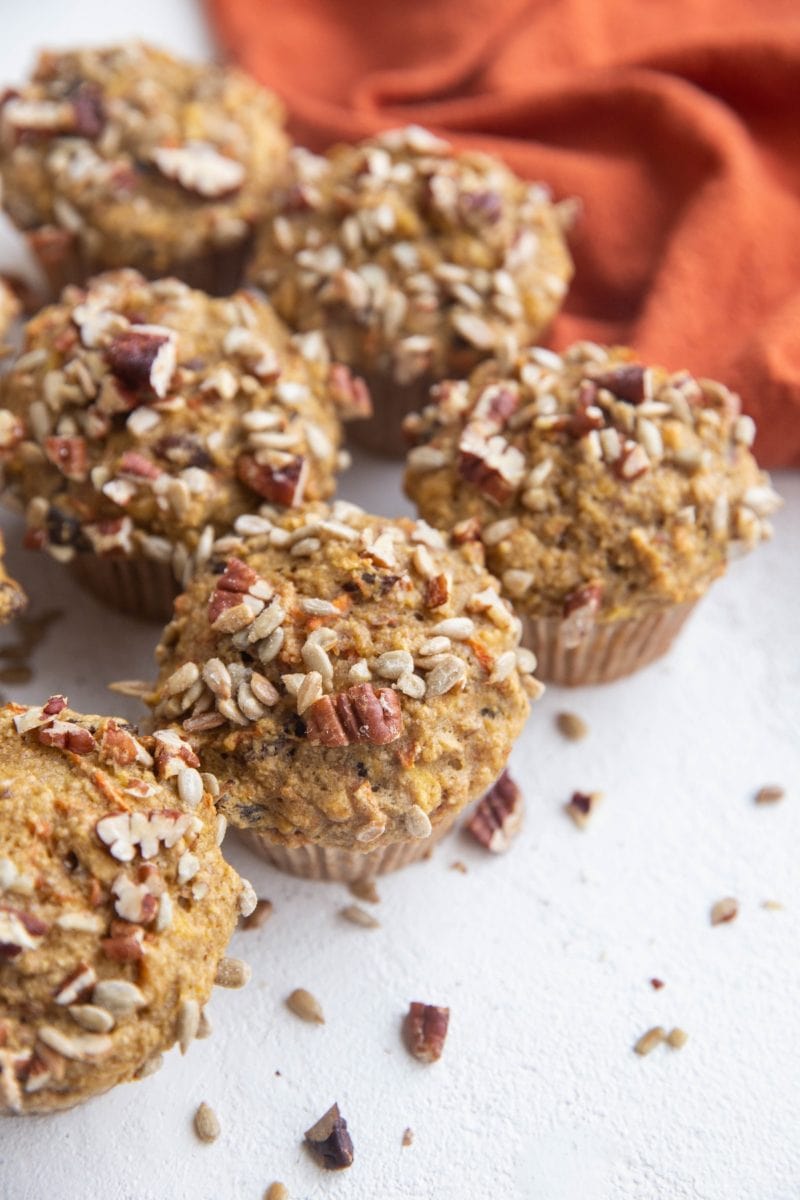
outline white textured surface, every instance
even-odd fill
[[[427,863],[380,882],[379,931],[346,925],[336,914],[351,898],[342,886],[306,884],[272,871],[228,839],[230,857],[276,905],[263,930],[238,935],[232,949],[252,962],[254,979],[244,992],[218,992],[211,1003],[215,1034],[182,1058],[173,1051],[159,1075],[56,1118],[6,1119],[0,1127],[1,1200],[167,1200],[259,1200],[271,1180],[284,1179],[294,1200],[478,1200],[796,1200],[800,1192],[799,952],[800,694],[800,475],[777,479],[788,505],[776,520],[776,541],[734,567],[698,610],[671,657],[627,682],[568,694],[552,689],[537,706],[512,761],[528,802],[525,829],[506,858],[492,858],[456,834]],[[156,629],[109,615],[79,591],[55,564],[13,548],[19,525],[6,519],[13,565],[40,610],[56,605],[66,613],[37,653],[35,682],[13,693],[26,702],[63,689],[76,707],[137,715],[137,706],[104,692],[108,679],[150,675]],[[0,78],[17,76],[37,41],[66,42],[142,33],[190,54],[203,50],[203,31],[187,3],[4,5]],[[399,1041],[399,1021],[412,998],[451,1006],[451,1028],[442,1062],[425,1068],[410,1060]],[[333,1177],[319,1171],[300,1146],[302,1132],[336,1099],[350,1124],[357,1158],[351,1170]],[[396,469],[364,460],[345,480],[342,494],[388,514],[402,509]],[[641,1060],[630,1049],[637,1036],[653,1024],[682,1025],[691,1038],[679,1054],[663,1047]],[[588,831],[577,831],[560,808],[574,788],[604,790],[606,801]],[[283,998],[302,985],[322,1000],[328,1024],[305,1026],[284,1009]],[[196,1142],[190,1118],[203,1098],[214,1106],[224,1131],[213,1147]],[[581,744],[566,743],[554,730],[552,716],[566,706],[588,719],[592,734]],[[739,919],[711,929],[708,908],[725,894],[740,899]],[[757,808],[752,793],[771,780],[785,784],[790,794],[779,806]],[[415,1130],[413,1146],[400,1148],[405,1126]],[[785,912],[763,910],[767,898],[784,902]],[[449,869],[456,858],[468,865],[466,876]],[[652,975],[667,981],[659,993],[648,985]]]

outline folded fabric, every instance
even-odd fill
[[[285,98],[296,138],[318,149],[336,140],[355,139],[394,125],[415,122],[501,156],[523,176],[547,181],[557,197],[578,196],[584,205],[572,239],[577,273],[564,311],[551,332],[555,347],[581,337],[634,345],[644,358],[723,380],[741,392],[745,408],[760,422],[756,451],[766,465],[800,464],[800,135],[796,126],[800,88],[800,6],[796,0],[407,0],[403,3],[353,0],[207,0],[223,50]]]

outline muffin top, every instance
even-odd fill
[[[183,1051],[197,1033],[203,1005],[211,992],[217,967],[240,910],[253,908],[252,889],[225,863],[217,846],[225,826],[213,807],[214,780],[199,773],[196,756],[178,732],[168,730],[137,738],[124,720],[76,714],[58,694],[39,708],[7,703],[0,714],[0,1111],[29,1112],[68,1107],[156,1067],[158,1054],[178,1040]]]
[[[282,130],[283,110],[277,98],[238,70],[182,61],[144,44],[132,41],[119,46],[40,54],[31,82],[6,92],[0,111],[0,159],[4,205],[15,224],[26,231],[53,225],[66,241],[76,237],[112,267],[135,262],[151,274],[163,273],[174,257],[189,257],[210,246],[241,242],[264,207],[267,191],[285,164],[288,142]]]
[[[207,556],[216,534],[265,499],[289,506],[328,495],[333,491],[342,416],[370,406],[366,391],[344,366],[329,363],[323,338],[311,334],[295,345],[269,306],[251,293],[241,291],[228,299],[212,298],[171,278],[150,284],[136,271],[126,270],[97,276],[84,289],[66,288],[61,303],[44,309],[26,325],[23,352],[1,384],[0,439],[9,490],[26,504],[30,542],[65,560],[80,550],[174,560],[180,575],[190,554]]]
[[[489,566],[522,612],[534,616],[567,616],[590,608],[593,618],[612,620],[699,597],[724,568],[728,557],[770,535],[769,516],[780,502],[749,450],[756,431],[752,418],[740,414],[740,398],[719,383],[640,364],[631,350],[578,342],[562,355],[534,348],[518,357],[511,372],[497,363],[484,364],[467,382],[446,382],[434,391],[431,406],[407,419],[406,430],[417,443],[407,462],[406,490],[429,522],[481,540]]]
[[[472,544],[454,545],[424,523],[371,516],[347,502],[264,516],[258,533],[248,516],[249,537],[230,537],[223,554],[190,582],[159,645],[160,677],[151,699],[157,720],[177,720],[221,785],[219,806],[232,822],[289,846],[311,842],[367,851],[393,841],[428,836],[431,828],[478,795],[497,777],[528,712],[528,694],[538,694],[533,654],[518,648],[520,627]]]
[[[261,228],[251,277],[268,291],[280,314],[296,329],[325,328],[337,357],[359,369],[391,374],[399,385],[427,375],[462,374],[491,353],[514,353],[518,344],[527,344],[543,330],[562,301],[572,269],[562,230],[567,210],[552,204],[546,187],[521,181],[501,161],[476,151],[456,152],[449,144],[420,127],[390,131],[354,146],[336,146],[323,159],[299,148],[291,153],[292,180],[275,194],[274,215]]]

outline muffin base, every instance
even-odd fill
[[[174,600],[180,590],[170,565],[142,557],[132,558],[78,554],[71,563],[73,573],[80,583],[105,605],[128,615],[164,624],[172,618]]]
[[[402,424],[406,416],[421,409],[428,403],[430,389],[437,380],[428,373],[407,385],[396,384],[388,375],[356,369],[357,374],[364,379],[369,389],[373,406],[373,415],[365,420],[354,421],[348,427],[348,435],[354,443],[371,452],[389,458],[404,459],[408,451],[408,443],[403,433]]]
[[[221,247],[213,247],[204,253],[192,257],[172,260],[156,272],[145,264],[135,262],[128,263],[150,279],[176,277],[191,286],[213,295],[228,295],[240,286],[252,243],[252,234],[240,242]],[[90,277],[107,270],[117,269],[117,264],[109,261],[101,254],[89,252],[76,237],[65,236],[65,231],[45,226],[28,234],[27,241],[47,281],[52,298],[57,298],[66,285],[81,285]]]
[[[435,846],[451,829],[457,819],[455,814],[439,822],[429,837],[408,842],[398,842],[367,852],[330,848],[312,844],[291,848],[275,843],[265,836],[252,831],[241,830],[237,831],[248,846],[260,856],[282,871],[308,879],[349,883],[366,880],[399,869],[429,856]]]
[[[636,618],[597,623],[589,634],[576,646],[565,645],[563,633],[565,623],[559,618],[533,618],[523,616],[522,643],[536,654],[538,662],[536,676],[542,681],[564,686],[579,686],[609,682],[630,675],[666,654],[697,602],[688,601]]]

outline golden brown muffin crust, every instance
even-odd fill
[[[536,348],[520,355],[510,371],[495,362],[480,367],[468,381],[441,384],[427,410],[408,419],[405,427],[417,443],[408,456],[405,490],[428,522],[482,540],[488,564],[521,612],[533,616],[566,616],[590,602],[600,620],[626,618],[652,608],[696,600],[725,568],[728,558],[771,534],[768,518],[780,502],[749,450],[756,431],[751,417],[741,415],[739,398],[719,383],[638,363],[632,351],[579,342],[561,356]]]
[[[51,243],[78,241],[95,259],[109,267],[135,264],[153,278],[165,272],[176,260],[190,259],[209,248],[241,243],[266,205],[267,192],[285,165],[288,143],[282,129],[283,109],[275,96],[235,69],[186,62],[142,43],[131,42],[118,46],[41,54],[31,81],[7,93],[0,110],[0,163],[5,208],[17,226],[26,231],[47,227]]]
[[[360,370],[384,372],[402,386],[426,375],[463,374],[490,353],[513,353],[516,346],[536,340],[561,304],[573,269],[562,231],[569,211],[552,204],[546,187],[521,181],[501,161],[474,151],[456,152],[449,143],[416,126],[387,132],[354,146],[337,145],[322,159],[298,148],[291,155],[293,178],[277,192],[272,219],[263,224],[250,277],[267,290],[281,315],[296,329],[324,327],[337,357]]]
[[[217,846],[220,829],[211,794],[188,744],[170,730],[139,738],[122,719],[80,715],[67,708],[64,696],[54,696],[40,708],[9,704],[0,713],[0,1111],[29,1112],[68,1107],[148,1070],[154,1056],[179,1040],[184,1050],[193,1036],[239,910],[251,904],[250,890],[224,861]]]
[[[190,558],[207,557],[215,537],[264,500],[289,505],[325,497],[333,490],[341,433],[339,416],[369,402],[345,367],[330,363],[321,336],[292,341],[270,306],[246,290],[226,299],[212,298],[173,279],[149,283],[136,271],[117,271],[96,277],[84,288],[66,288],[61,303],[47,307],[26,325],[23,352],[3,382],[0,439],[9,490],[27,507],[28,542],[66,561],[78,551],[172,560],[180,577]]]
[[[519,646],[519,625],[472,546],[455,547],[423,523],[375,517],[341,501],[262,519],[262,532],[230,539],[226,554],[190,583],[159,646],[160,678],[152,699],[157,720],[180,720],[208,768],[220,777],[220,808],[235,823],[290,846],[313,842],[368,851],[393,841],[424,836],[484,790],[501,771],[528,712],[527,695],[542,690],[530,674],[536,660]]]

